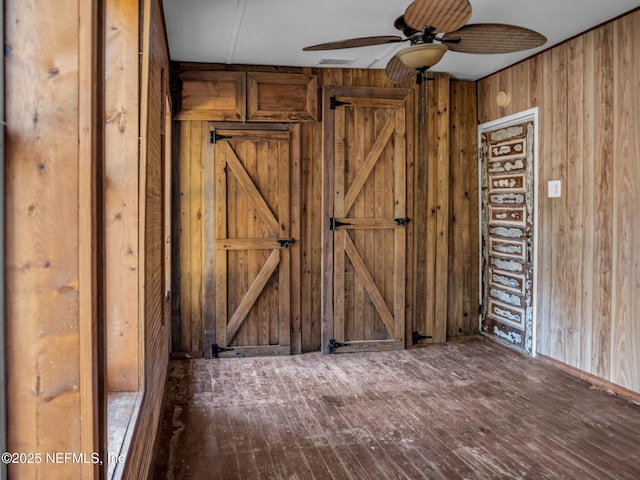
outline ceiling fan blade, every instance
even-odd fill
[[[456,30],[465,25],[471,15],[471,6],[467,0],[415,0],[406,10],[404,14],[404,19],[409,26],[421,32],[427,26],[433,27],[433,32],[448,32]]]
[[[330,42],[311,46],[303,48],[303,51],[317,51],[339,49],[351,48],[384,44],[400,42],[404,40],[398,36],[372,36],[370,37],[363,37]]]
[[[525,50],[541,46],[547,41],[546,37],[532,30],[514,25],[489,23],[485,24],[470,24],[444,35],[443,40],[450,50],[463,53],[486,54],[508,53]],[[451,41],[460,38],[459,42]]]
[[[397,82],[402,82],[407,80],[418,74],[417,70],[407,66],[400,61],[399,57],[396,54],[388,63],[386,67],[385,71],[387,75],[392,81]]]

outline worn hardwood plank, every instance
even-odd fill
[[[631,479],[640,475],[640,406],[609,394],[539,360],[528,358],[481,337],[472,337],[422,349],[327,356],[316,353],[299,356],[206,361],[173,362],[166,405],[174,424],[166,426],[161,449],[170,453],[168,462],[159,463],[155,478],[171,478],[187,470],[193,477],[209,474],[212,468],[231,478],[251,478],[257,474],[276,479],[305,478],[412,478],[459,479],[472,477],[591,478]]]

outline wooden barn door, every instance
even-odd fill
[[[521,120],[493,127],[480,126],[481,163],[482,247],[482,308],[481,331],[493,336],[514,347],[529,354],[533,353],[534,267],[534,168],[535,121]]]
[[[215,329],[205,327],[205,342],[210,339],[212,356],[227,357],[290,354],[291,303],[292,291],[299,282],[291,278],[291,252],[295,247],[295,240],[291,235],[292,211],[290,202],[291,174],[289,131],[217,129],[211,132],[213,170],[210,176],[205,173],[205,204],[208,211],[205,223],[205,263],[212,262],[213,278],[205,282],[205,313],[213,314]]]
[[[384,90],[341,88],[326,89],[325,144],[325,196],[326,226],[323,256],[325,283],[323,303],[323,351],[331,353],[353,351],[402,349],[405,345],[407,230],[411,227],[407,206],[407,167],[409,159],[406,131],[410,96],[407,90]]]

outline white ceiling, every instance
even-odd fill
[[[319,62],[336,59],[353,61],[347,66],[354,68],[384,68],[396,51],[408,45],[404,42],[398,44],[315,52],[303,52],[302,48],[309,45],[356,37],[379,35],[403,35],[393,27],[394,20],[403,13],[412,0],[163,0],[171,59],[176,61],[255,65],[300,66],[322,66]],[[476,55],[448,51],[443,60],[430,70],[438,72],[447,72],[459,79],[476,80],[517,62],[564,40],[640,6],[640,0],[470,0],[472,15],[469,23],[507,23],[534,29],[549,39],[543,47],[516,53],[492,55]]]

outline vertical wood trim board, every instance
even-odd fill
[[[428,285],[426,286],[427,294],[426,324],[427,330],[433,337],[433,342],[441,343],[446,341],[447,327],[447,294],[441,292],[447,292],[448,279],[449,221],[449,110],[449,76],[437,73],[434,80],[429,83],[429,98],[427,149],[427,203],[426,208],[429,215],[426,230],[426,241],[424,246],[427,250],[426,256]]]
[[[476,333],[478,329],[477,314],[479,302],[478,293],[479,279],[478,264],[479,260],[477,247],[478,241],[478,176],[476,122],[476,83],[452,81],[450,87],[450,151],[450,184],[448,272],[447,338]]]
[[[640,325],[637,286],[640,281],[640,222],[636,212],[640,199],[640,171],[638,164],[640,149],[637,133],[640,128],[640,95],[637,80],[640,76],[640,59],[634,49],[640,39],[640,10],[635,11],[566,42],[515,66],[478,81],[478,110],[480,123],[538,106],[540,114],[540,178],[538,276],[538,351],[547,357],[635,392],[640,392]],[[562,180],[562,198],[546,198],[548,180]],[[497,107],[495,98],[499,90],[511,91],[513,101],[506,107]]]
[[[78,55],[79,60],[78,125],[79,136],[78,149],[78,246],[78,281],[81,286],[78,293],[79,311],[79,356],[80,380],[81,452],[100,452],[105,459],[105,446],[100,439],[100,433],[106,431],[106,418],[103,414],[106,397],[101,397],[104,371],[99,369],[98,347],[97,276],[97,200],[98,169],[102,161],[101,141],[102,133],[102,123],[100,103],[103,72],[101,67],[103,58],[99,52],[103,52],[102,31],[100,24],[103,20],[103,5],[99,0],[79,2]],[[100,470],[106,467],[98,464],[82,463],[81,478],[89,480],[99,476]]]
[[[138,52],[139,34],[139,19],[138,2],[130,0],[108,0],[106,4],[107,14],[105,57],[107,68],[105,74],[104,173],[105,181],[104,207],[105,227],[105,308],[107,344],[107,389],[115,391],[136,391],[139,386],[139,331],[139,291],[138,286],[140,245],[138,235],[139,200],[138,195],[139,181],[138,148],[139,126],[139,56]]]

